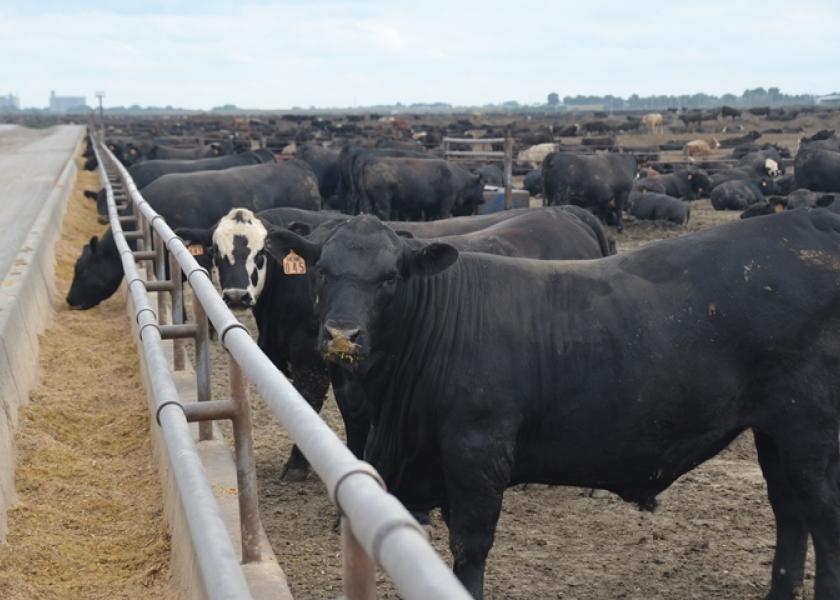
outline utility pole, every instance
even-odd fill
[[[94,93],[98,99],[99,107],[100,125],[100,129],[104,130],[104,124],[103,103],[103,99],[105,95],[105,91],[98,91]]]

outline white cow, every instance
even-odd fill
[[[664,131],[664,119],[662,113],[648,113],[642,117],[642,123],[650,132],[655,134],[657,133],[662,134]]]
[[[535,169],[540,168],[545,157],[558,149],[558,144],[554,143],[542,143],[530,147],[520,152],[517,159],[520,162],[527,162]]]
[[[717,139],[712,138],[711,141],[703,140],[693,140],[685,144],[683,151],[685,156],[692,158],[698,156],[707,156],[711,154],[713,149],[720,148],[720,144]]]

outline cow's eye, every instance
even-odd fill
[[[265,262],[265,255],[264,251],[260,250],[262,251],[257,252],[255,256],[255,264],[256,268],[260,269],[264,266]]]

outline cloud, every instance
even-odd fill
[[[0,93],[17,92],[25,105],[46,105],[49,90],[92,97],[94,89],[106,90],[106,105],[153,104],[205,108],[230,102],[246,107],[337,106],[396,102],[433,101],[474,104],[507,100],[542,101],[550,90],[562,94],[740,92],[746,87],[777,86],[788,92],[829,92],[838,82],[840,42],[833,30],[840,14],[837,3],[809,0],[799,4],[776,1],[709,0],[703,4],[659,3],[648,6],[616,1],[595,0],[585,3],[530,2],[527,6],[506,2],[467,3],[460,0],[399,3],[372,1],[349,4],[335,1],[230,3],[210,0],[201,3],[159,0],[141,3],[87,3],[51,0],[0,6],[0,55],[15,58],[0,62]]]

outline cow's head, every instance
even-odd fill
[[[767,196],[779,193],[778,187],[773,179],[766,177],[761,177],[758,182],[759,189],[760,189],[763,195]]]
[[[268,249],[274,258],[281,262],[293,251],[307,262],[307,270],[314,270],[314,309],[319,322],[319,349],[326,359],[353,368],[366,360],[375,344],[399,331],[405,324],[392,321],[402,306],[418,300],[407,289],[411,279],[432,276],[450,267],[457,260],[458,252],[453,246],[443,243],[428,243],[401,237],[374,216],[362,215],[337,225],[322,243],[307,239],[287,230],[272,230],[269,235]]]
[[[711,181],[707,173],[700,169],[689,171],[687,177],[691,187],[697,196],[701,196],[711,189]]]
[[[478,206],[484,202],[483,194],[485,182],[483,175],[479,173],[469,173],[463,188],[457,198],[452,212],[457,216],[469,215],[473,214]]]
[[[95,236],[91,238],[88,244],[84,246],[81,256],[77,259],[74,270],[74,276],[66,300],[67,304],[73,309],[82,310],[92,308],[111,296],[117,290],[123,277],[122,264],[117,249],[109,232],[100,240]]]
[[[754,204],[741,213],[740,218],[743,219],[766,215],[782,212],[786,209],[786,199],[782,197],[772,197],[767,201]]]
[[[267,233],[265,225],[252,211],[242,208],[234,208],[211,229],[196,229],[180,228],[175,232],[191,246],[200,249],[194,254],[205,255],[211,262],[222,292],[222,296],[227,305],[232,308],[250,308],[256,303],[265,285],[266,273],[265,245]]]
[[[107,196],[106,188],[102,188],[97,194],[96,200],[97,206],[97,221],[101,224],[107,224],[109,221],[108,215]]]
[[[783,174],[783,172],[779,165],[777,161],[771,158],[766,158],[764,162],[764,169],[769,177],[777,177]]]

